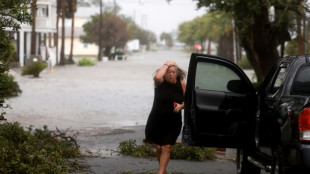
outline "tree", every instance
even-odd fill
[[[29,54],[34,55],[36,54],[36,12],[37,14],[36,10],[37,12],[36,7],[36,1],[38,0],[32,0],[31,3],[32,9],[31,7],[32,18],[33,20],[32,25],[31,40],[31,53]]]
[[[241,0],[237,1],[223,0],[198,0],[198,7],[206,7],[213,11],[213,10],[222,11],[233,16],[235,26],[235,30],[238,36],[241,45],[244,49],[248,58],[252,65],[259,81],[263,80],[273,65],[277,60],[280,57],[277,49],[278,47],[291,39],[289,31],[292,27],[292,21],[289,14],[293,13],[297,15],[302,15],[297,11],[303,5],[301,0],[290,1],[284,0],[272,1],[274,0]]]
[[[6,94],[8,90],[7,84],[5,82],[5,74],[9,69],[9,60],[6,53],[9,50],[11,50],[12,45],[10,40],[4,29],[7,27],[11,28],[16,31],[20,29],[20,25],[23,23],[30,24],[32,23],[32,15],[28,12],[29,8],[35,8],[37,6],[30,6],[30,7],[27,5],[33,1],[30,0],[13,0],[9,1],[0,1],[0,57],[0,109],[6,108],[5,103],[5,98],[7,94]],[[4,120],[4,113],[0,113],[0,120]]]
[[[167,47],[169,48],[173,47],[174,44],[173,41],[171,33],[169,33],[163,32],[162,34],[161,32],[160,39],[162,42],[164,40],[166,44]]]
[[[73,45],[74,41],[73,43],[74,35],[74,27],[75,15],[74,15],[76,11],[76,0],[69,0],[71,1],[67,1],[69,2],[69,6],[71,17],[71,22],[72,20],[71,27],[71,40],[70,53],[69,58],[68,60],[69,64],[74,64],[73,57]]]
[[[232,61],[234,61],[234,42],[232,21],[232,17],[224,14],[223,12],[219,12],[218,11],[211,13],[207,13],[207,14],[203,16],[209,25],[205,26],[210,30],[207,34],[207,38],[210,40],[217,41],[218,44],[217,53],[218,56],[226,58]]]
[[[104,55],[110,57],[112,47],[123,49],[125,46],[130,37],[130,35],[127,29],[127,23],[122,19],[121,18],[110,13],[104,13],[103,18],[103,25],[101,33],[102,33],[102,45],[104,49]],[[88,22],[83,25],[83,28],[86,35],[84,35],[80,37],[83,42],[92,43],[94,43],[98,45],[98,37],[99,33],[98,29],[100,18],[99,14],[91,17],[91,21]]]
[[[65,56],[64,52],[65,46],[65,13],[66,15],[65,10],[65,0],[60,0],[61,18],[62,16],[62,30],[61,45],[60,59],[60,63],[58,64],[62,65],[65,65]]]
[[[193,47],[195,43],[195,40],[193,36],[195,32],[195,30],[193,28],[192,22],[190,21],[185,22],[181,23],[178,27],[178,32],[179,30],[177,37],[177,39],[181,42],[185,43],[186,45],[190,47],[191,50],[194,50],[194,47]]]
[[[130,18],[123,16],[122,15],[122,19],[126,21],[129,33],[130,33],[130,39],[137,39],[139,40],[141,45],[146,45],[147,49],[148,50],[149,50],[152,43],[156,43],[157,40],[156,37],[155,33],[144,29],[140,27]]]
[[[225,53],[232,52],[226,48],[228,48],[227,44],[232,44],[227,42],[230,38],[226,36],[228,36],[227,31],[231,30],[232,27],[230,18],[219,12],[207,13],[200,17],[196,17],[194,20],[180,24],[179,27],[178,40],[192,47],[197,42],[201,43],[202,48],[201,52],[204,52],[205,47],[205,43],[208,41],[207,53],[210,54],[211,52],[211,41],[218,42],[219,47],[218,48],[218,53],[222,54],[223,57],[230,58],[231,56]]]

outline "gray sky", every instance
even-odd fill
[[[204,8],[197,10],[196,6],[196,2],[189,0],[172,0],[169,5],[166,0],[115,0],[122,8],[120,13],[132,17],[139,26],[146,29],[154,32],[159,36],[163,32],[170,32],[177,29],[179,24],[185,21],[189,21],[193,19],[198,16],[202,16],[206,11]],[[115,1],[113,0],[103,0],[103,2],[108,3],[112,3]]]

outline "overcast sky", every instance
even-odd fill
[[[198,16],[202,16],[206,11],[204,8],[197,10],[196,6],[196,2],[189,0],[172,0],[169,5],[166,0],[115,0],[121,7],[120,13],[132,17],[137,24],[143,28],[153,31],[158,36],[163,32],[170,32],[177,29],[179,24],[185,21],[189,21],[193,19]],[[104,3],[113,3],[114,0],[103,0]]]

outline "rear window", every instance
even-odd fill
[[[292,93],[297,94],[310,94],[310,66],[306,66],[301,69],[300,70],[297,74],[297,75],[293,84]]]

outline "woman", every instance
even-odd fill
[[[176,142],[177,138],[180,134],[182,123],[181,111],[184,107],[184,97],[186,88],[186,84],[183,80],[186,75],[184,71],[177,67],[176,63],[173,61],[167,61],[161,68],[157,70],[153,80],[154,80],[155,93],[153,105],[151,112],[147,121],[145,132],[146,137],[145,141],[156,144],[157,156],[159,163],[159,174],[166,174],[166,168],[168,164],[170,158],[171,148]]]

